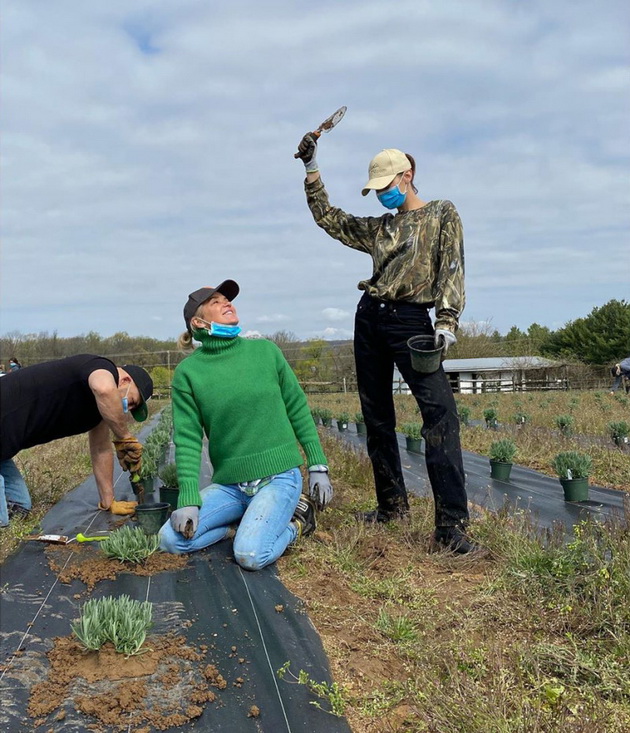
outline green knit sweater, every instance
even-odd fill
[[[282,473],[303,463],[298,440],[306,455],[308,465],[327,464],[304,393],[281,351],[273,342],[262,339],[225,339],[209,336],[207,332],[197,331],[194,336],[203,344],[176,367],[172,384],[172,398],[177,471],[180,488],[178,506],[200,505],[199,480],[203,433],[208,437],[210,459],[214,470],[213,481],[222,484],[240,483]]]

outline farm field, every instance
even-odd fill
[[[320,431],[334,480],[335,498],[330,508],[320,515],[317,533],[277,561],[280,577],[287,587],[301,598],[322,639],[332,667],[335,686],[313,686],[313,700],[329,713],[345,713],[354,731],[365,733],[398,732],[480,733],[489,731],[621,733],[630,729],[630,609],[626,601],[630,590],[630,531],[627,527],[584,524],[578,528],[575,540],[567,546],[560,535],[542,537],[529,525],[526,513],[479,514],[472,521],[472,532],[488,551],[474,559],[429,552],[433,513],[432,500],[411,497],[411,522],[371,528],[355,523],[353,512],[374,506],[371,469],[365,456],[349,449],[333,432]],[[45,466],[58,466],[60,477],[71,440],[79,475],[87,464],[86,446],[69,439],[29,451],[31,477],[45,490]],[[62,494],[64,487],[58,480],[55,493]]]
[[[466,426],[462,423],[461,440],[463,449],[487,455],[491,443],[503,437],[511,437],[517,444],[515,463],[555,476],[551,463],[557,452],[576,450],[588,453],[592,459],[593,465],[590,482],[594,485],[630,491],[630,445],[615,446],[609,433],[609,424],[616,422],[630,422],[630,396],[618,393],[612,396],[605,392],[537,392],[475,395],[457,395],[456,400],[461,416],[463,408],[467,408],[469,421],[482,424]],[[329,409],[335,417],[344,412],[350,415],[351,422],[360,408],[358,393],[309,395],[309,403],[313,409]],[[411,395],[394,395],[398,426],[411,422],[421,422],[416,402]],[[499,429],[486,429],[484,417],[484,410],[495,409]],[[556,419],[567,417],[570,427],[569,434],[565,434],[556,426]],[[517,417],[525,416],[525,423],[517,423]]]

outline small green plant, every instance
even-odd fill
[[[573,428],[575,421],[574,417],[571,415],[560,415],[555,417],[555,424],[556,426],[564,436],[570,436],[573,432]]]
[[[320,415],[320,409],[318,408],[312,408],[311,410],[311,414],[316,425],[319,423]]]
[[[320,417],[324,425],[330,425],[332,418],[333,415],[331,410],[324,408],[320,410]]]
[[[587,454],[574,451],[567,451],[556,454],[551,465],[561,479],[569,479],[588,478],[592,468],[592,458]]]
[[[401,425],[400,431],[407,437],[413,440],[420,440],[422,437],[421,429],[422,431],[422,424],[413,422]]]
[[[179,486],[177,471],[177,467],[175,463],[169,463],[163,467],[159,474],[162,483],[165,488],[178,488]]]
[[[98,650],[107,642],[111,642],[117,652],[128,656],[138,654],[146,638],[146,634],[152,623],[152,603],[132,600],[126,594],[117,598],[107,597],[87,601],[83,607],[79,620],[71,624],[71,630],[87,650]]]
[[[291,661],[287,661],[277,672],[279,679],[284,679],[287,673],[293,678],[293,682],[287,679],[288,683],[305,685],[310,692],[322,700],[326,700],[330,709],[323,706],[317,701],[310,701],[310,704],[323,711],[338,717],[343,717],[347,704],[342,688],[335,681],[331,684],[324,682],[317,682],[311,678],[309,674],[304,670],[300,670],[297,677],[290,670]]]
[[[486,423],[487,427],[497,427],[498,423],[498,414],[497,410],[491,407],[484,409],[483,414],[484,419]]]
[[[411,617],[403,613],[392,615],[383,609],[381,610],[375,624],[376,629],[393,641],[397,643],[412,643],[416,641],[418,637],[417,630],[417,624]]]
[[[617,446],[628,442],[628,436],[630,432],[630,424],[625,421],[610,422],[608,426],[610,437]]]
[[[523,425],[527,423],[530,419],[529,415],[523,412],[519,411],[513,417],[515,424],[519,425]]]
[[[354,417],[355,419],[355,423],[362,424],[366,423],[365,422],[362,412],[356,412]]]
[[[135,528],[124,525],[100,543],[100,550],[109,558],[114,558],[122,562],[140,563],[157,551],[160,541],[158,535],[147,535],[141,527]]]
[[[338,413],[337,418],[338,422],[346,424],[349,423],[350,419],[350,414],[346,412],[342,412]]]
[[[503,463],[512,463],[517,451],[516,444],[510,439],[502,439],[491,443],[489,450],[489,456],[491,460]]]
[[[466,426],[469,424],[470,416],[471,412],[470,408],[464,405],[458,405],[457,409],[459,418],[461,423]]]

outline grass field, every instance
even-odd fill
[[[547,393],[528,393],[469,395],[457,395],[458,407],[466,406],[470,411],[470,420],[484,422],[484,410],[491,408],[497,410],[499,431],[485,429],[485,425],[473,427],[462,426],[461,432],[462,448],[487,455],[491,443],[501,437],[511,437],[516,441],[518,452],[514,462],[538,470],[550,475],[555,475],[551,465],[552,458],[560,451],[577,450],[587,452],[593,460],[591,484],[630,491],[630,449],[616,447],[609,435],[609,424],[613,422],[630,421],[630,399],[624,394],[609,395],[603,392],[569,392]],[[311,407],[330,409],[334,416],[345,411],[352,416],[360,410],[358,394],[308,395]],[[395,401],[398,425],[421,420],[414,398],[410,395],[395,395]],[[572,435],[564,436],[556,426],[555,418],[567,415],[573,418]],[[525,425],[516,424],[516,414],[526,415]]]
[[[303,601],[329,656],[335,682],[331,687],[302,674],[301,679],[312,690],[313,702],[332,713],[345,713],[356,733],[550,733],[621,733],[630,730],[630,534],[629,526],[588,524],[579,525],[574,541],[566,546],[559,535],[536,533],[524,511],[474,516],[471,531],[487,551],[476,559],[428,552],[434,511],[431,500],[411,497],[411,522],[369,528],[354,521],[353,512],[375,506],[371,468],[365,456],[352,450],[328,430],[321,433],[332,476],[336,495],[330,508],[320,515],[318,531],[278,561],[281,579]],[[36,448],[21,455],[39,513],[89,473],[86,439],[79,436]],[[1,548],[15,547],[25,523],[17,523],[11,530],[11,542]],[[300,669],[290,668],[288,673],[300,678]],[[481,435],[496,432],[469,428]]]

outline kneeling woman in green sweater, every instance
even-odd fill
[[[179,346],[191,351],[193,338],[202,344],[176,368],[172,384],[172,397],[177,470],[180,489],[178,508],[160,531],[162,549],[174,553],[186,553],[204,548],[232,535],[231,525],[241,521],[234,537],[234,556],[239,565],[250,570],[257,570],[275,561],[291,543],[315,530],[315,505],[322,510],[331,499],[333,491],[328,476],[327,462],[303,391],[279,348],[273,342],[263,339],[244,339],[239,336],[238,316],[232,302],[239,292],[238,283],[227,279],[217,287],[201,288],[190,295],[184,309],[186,331],[179,339]],[[210,458],[214,471],[212,484],[200,491],[199,475],[204,432],[208,439]],[[298,441],[306,454],[309,473],[309,497],[301,495],[302,481],[299,466],[303,463]]]

